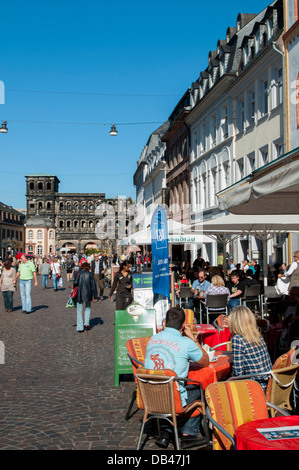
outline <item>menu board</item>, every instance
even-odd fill
[[[150,336],[156,333],[155,309],[146,309],[140,305],[132,303],[126,310],[115,310],[115,356],[114,385],[119,387],[119,378],[120,374],[128,374],[133,373],[132,366],[127,354],[127,349],[126,344],[129,339]]]

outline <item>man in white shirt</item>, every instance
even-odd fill
[[[293,257],[294,257],[294,261],[284,275],[287,277],[291,277],[290,283],[289,286],[289,291],[294,286],[299,286],[299,268],[298,270],[299,264],[299,251],[295,251]],[[282,277],[282,275],[278,275],[278,277]]]

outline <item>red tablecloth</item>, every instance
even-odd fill
[[[208,367],[201,367],[193,363],[191,364],[189,369],[188,378],[201,382],[202,386],[205,391],[208,385],[219,380],[223,380],[230,376],[231,370],[231,366],[232,356],[228,354],[225,355],[219,351],[215,353],[215,357],[218,360],[210,363]]]
[[[286,416],[252,421],[244,424],[238,427],[235,432],[235,438],[238,450],[299,450],[299,434],[297,438],[289,438],[285,439],[269,440],[256,429],[267,428],[275,429],[279,427],[294,426],[299,426],[299,416]]]
[[[225,329],[219,331],[217,330],[208,336],[203,339],[203,344],[207,344],[211,347],[213,347],[217,345],[231,340],[231,333],[228,327],[223,328]],[[218,350],[226,351],[227,348],[225,344],[224,346],[220,346]]]

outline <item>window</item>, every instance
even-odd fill
[[[30,190],[34,190],[34,183],[32,182],[30,182],[30,186],[29,184]]]
[[[239,102],[239,132],[243,131],[245,128],[245,104],[243,99],[242,98]]]
[[[252,154],[248,155],[247,160],[248,165],[247,166],[248,170],[248,174],[249,174],[255,170],[256,168],[255,156],[253,152]]]
[[[38,230],[37,234],[37,238],[40,239],[44,238],[42,236],[42,231],[40,230]]]
[[[268,149],[264,149],[266,150],[261,150],[260,153],[260,160],[261,160],[260,162],[261,166],[262,166],[268,163],[269,161],[269,156]]]
[[[34,246],[30,245],[28,247],[28,253],[33,253],[33,247]]]
[[[281,104],[283,101],[283,77],[282,68],[279,68],[277,71],[277,105]]]
[[[249,120],[250,124],[253,124],[255,121],[255,93],[256,92],[252,91],[250,93],[250,113]]]
[[[211,119],[211,140],[212,146],[215,146],[216,144],[216,130],[217,132],[216,125],[216,115],[213,115]]]
[[[51,190],[51,184],[49,181],[47,184],[47,190]]]
[[[38,190],[43,190],[43,183],[39,182],[38,185]]]
[[[237,180],[240,180],[244,178],[244,159],[243,157],[237,160],[237,170],[236,172]]]
[[[222,129],[223,137],[224,139],[228,137],[228,106],[225,106],[223,109]]]
[[[47,210],[51,210],[51,202],[47,202]]]
[[[29,230],[28,234],[28,238],[31,239],[33,238],[33,231],[31,230]]]
[[[42,256],[43,252],[43,249],[41,245],[38,245],[37,248],[37,254],[38,256]]]
[[[49,231],[49,238],[52,239],[53,239],[53,231],[51,231],[53,230]]]
[[[268,113],[268,82],[266,79],[263,83],[263,113],[264,115]]]

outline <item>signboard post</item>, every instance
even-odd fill
[[[115,310],[115,358],[114,383],[115,387],[119,386],[119,378],[120,374],[128,374],[132,373],[132,368],[131,363],[127,355],[127,351],[126,344],[129,339],[148,336],[152,336],[156,332],[155,311],[154,309],[146,309],[140,305],[133,303],[124,310]]]

